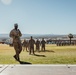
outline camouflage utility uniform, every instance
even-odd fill
[[[36,44],[36,51],[39,51],[40,49],[40,41],[38,39],[35,44]]]
[[[45,52],[45,43],[46,43],[44,39],[44,37],[41,42],[42,49],[41,47],[42,51],[44,50]]]
[[[23,51],[24,51],[26,47],[26,51],[29,51],[27,49],[29,45],[28,46],[28,41],[24,40],[23,45]]]
[[[16,54],[14,57],[15,57],[15,59],[19,61],[20,60],[19,55],[21,53],[22,49],[21,41],[20,38],[22,35],[19,29],[15,30],[17,29],[13,29],[10,33],[10,37],[13,38],[13,44]]]
[[[32,36],[31,39],[29,41],[29,45],[30,49],[29,54],[31,54],[32,50],[34,55],[34,46],[35,42],[33,38],[32,40]]]

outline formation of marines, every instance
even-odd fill
[[[20,38],[22,35],[21,31],[18,29],[18,24],[16,24],[18,23],[14,24],[14,29],[10,31],[9,37],[10,36],[12,38],[13,42],[12,41],[13,45],[14,49],[15,49],[15,53],[16,53],[13,57],[18,61],[20,62],[20,54],[22,50],[22,46],[23,48],[23,52],[25,49],[25,47],[27,52],[29,49],[29,54],[33,53],[34,54],[35,54],[34,47],[35,44],[36,46],[36,51],[40,52],[40,47],[41,45],[41,50],[44,51],[45,51],[45,43],[46,43],[44,39],[44,37],[41,42],[37,39],[35,43],[35,41],[31,35],[31,37],[29,41],[25,40],[24,41],[22,45]]]
[[[29,41],[26,41],[24,40],[23,44],[22,45],[23,45],[23,51],[24,51],[25,47],[27,52],[27,46],[29,51],[29,54],[31,54],[32,53],[35,54],[35,50],[36,50],[37,52],[40,52],[40,47],[41,47],[41,51],[45,51],[45,44],[47,43],[45,41],[44,38],[42,38],[42,41],[39,41],[39,39],[37,39],[36,41],[33,39],[32,35]],[[28,45],[27,44],[28,44]],[[36,48],[36,49],[35,49]]]

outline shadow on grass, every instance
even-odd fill
[[[45,57],[47,56],[43,55],[34,54],[36,56],[41,57]]]
[[[45,50],[45,52],[51,52],[55,53],[55,51],[51,50]]]
[[[33,64],[29,62],[19,61],[20,64]]]

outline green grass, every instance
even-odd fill
[[[20,55],[21,61],[33,63],[31,64],[76,64],[76,46],[59,46],[61,47],[54,45],[46,45],[46,52],[42,52],[38,53],[40,52],[36,52],[34,53],[38,55],[39,56],[29,55],[28,51],[27,53],[25,49],[24,53],[23,50]],[[15,58],[14,60],[13,56],[15,53],[14,49],[12,48],[14,47],[10,47],[7,45],[0,45],[0,64],[21,64],[19,62],[15,61]],[[44,54],[45,57],[43,57]]]

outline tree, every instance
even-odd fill
[[[70,33],[68,36],[70,39],[70,43],[71,45],[71,40],[73,37],[74,36]]]

